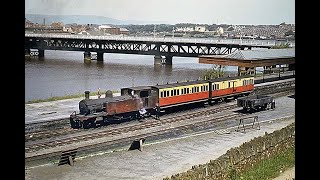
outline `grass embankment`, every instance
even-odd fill
[[[84,93],[80,93],[78,94],[70,95],[60,96],[56,96],[45,99],[38,99],[25,102],[25,104],[37,103],[42,102],[47,102],[60,100],[67,99],[78,98],[83,97],[84,99]],[[90,92],[90,96],[96,96],[97,94],[97,92]],[[101,92],[102,97],[104,97],[104,96],[106,92],[101,91],[103,92]],[[114,93],[118,93],[120,91],[111,91]]]
[[[294,166],[295,164],[295,147],[291,147],[285,151],[283,151],[276,155],[268,159],[266,159],[262,161],[258,164],[252,167],[251,168],[235,177],[231,178],[232,179],[243,180],[241,179],[248,180],[257,180],[257,179],[261,180],[265,180],[269,179],[274,178],[280,175],[280,173],[285,171],[285,170]]]

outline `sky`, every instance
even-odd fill
[[[283,22],[290,24],[295,24],[295,0],[25,0],[25,14],[67,15],[90,15],[103,16],[120,20],[132,20],[154,22],[160,22],[168,24],[186,23],[209,24],[222,24],[257,25],[261,24],[266,25],[279,24]]]

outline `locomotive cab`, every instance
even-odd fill
[[[122,88],[121,91],[121,96],[126,95],[134,96],[142,99],[143,103],[143,107],[146,109],[152,109],[158,101],[157,90],[156,88],[148,86],[137,86],[139,87]]]

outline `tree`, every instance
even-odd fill
[[[206,70],[203,74],[202,77],[202,79],[206,80],[209,79],[214,79],[219,77],[223,77],[224,75],[225,66],[218,65],[214,64],[211,69]]]

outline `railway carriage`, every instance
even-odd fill
[[[239,77],[229,77],[210,80],[210,87],[209,91],[211,92],[210,95],[212,95],[208,98],[211,100],[229,98],[227,97],[232,97],[236,98],[239,96],[247,95],[254,90],[254,77],[250,76],[241,76]]]

